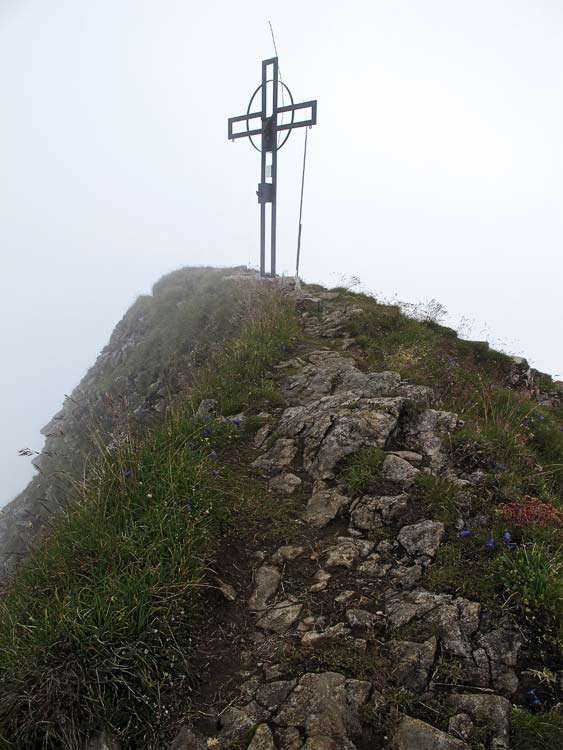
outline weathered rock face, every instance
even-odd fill
[[[408,495],[403,494],[395,496],[386,496],[376,497],[364,496],[353,504],[351,515],[351,526],[360,531],[370,531],[392,522],[401,516],[407,508],[408,500]]]
[[[450,696],[450,703],[456,708],[469,715],[476,722],[485,726],[492,735],[492,741],[491,746],[492,750],[506,750],[510,747],[509,724],[511,706],[508,700],[499,696],[491,695],[460,694]]]
[[[303,676],[285,704],[274,719],[275,724],[281,727],[297,729],[306,737],[303,748],[356,750],[351,738],[361,729],[359,711],[368,702],[371,691],[371,683],[354,680],[347,680],[342,674],[328,672],[320,674],[307,674]]]
[[[407,624],[415,619],[423,619],[425,624],[434,626],[441,639],[442,647],[448,652],[455,656],[471,658],[472,652],[469,637],[479,629],[480,605],[460,597],[455,599],[449,595],[431,593],[423,590],[391,594],[386,603],[387,614],[390,623],[396,627]]]
[[[389,641],[389,647],[391,662],[394,666],[393,675],[397,682],[416,692],[421,692],[428,683],[430,671],[434,663],[437,647],[437,639],[433,637],[422,643],[418,643],[406,641]]]
[[[315,527],[323,527],[335,518],[343,508],[347,507],[350,502],[349,498],[341,494],[337,489],[325,487],[317,489],[308,501],[306,509],[303,515],[305,521]]]
[[[405,427],[405,439],[410,448],[423,454],[429,461],[430,465],[434,471],[440,471],[447,463],[447,454],[445,438],[458,427],[458,416],[449,412],[428,409],[423,411],[411,422]]]
[[[261,610],[265,609],[267,602],[273,597],[277,590],[281,579],[281,575],[279,569],[272,565],[263,565],[256,571],[256,583],[254,591],[249,601],[249,608],[253,610]]]
[[[443,523],[429,520],[425,520],[421,522],[413,525],[405,526],[401,529],[398,536],[398,540],[405,549],[412,555],[426,555],[433,558],[445,534],[445,528]]]
[[[401,721],[394,738],[393,750],[462,750],[469,747],[466,743],[447,734],[435,728],[428,724],[417,719],[405,716]]]

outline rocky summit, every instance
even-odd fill
[[[211,592],[200,601],[198,617],[192,628],[194,653],[185,669],[197,671],[187,681],[173,682],[174,696],[154,714],[165,728],[132,743],[127,737],[128,716],[90,722],[88,748],[163,747],[178,750],[216,748],[258,750],[461,750],[465,748],[500,750],[523,747],[516,735],[527,737],[535,718],[543,715],[553,738],[559,737],[556,648],[551,624],[558,614],[549,606],[543,611],[517,593],[518,555],[536,555],[540,538],[528,541],[516,519],[533,492],[530,482],[518,505],[516,469],[512,469],[510,491],[506,472],[482,436],[468,432],[473,406],[454,411],[447,404],[463,405],[463,391],[452,396],[465,374],[446,364],[447,382],[408,376],[413,357],[423,358],[417,338],[387,339],[389,329],[398,330],[397,311],[378,309],[377,334],[367,341],[366,323],[372,313],[363,296],[313,287],[303,292],[280,283],[285,304],[290,305],[298,325],[282,356],[268,362],[261,396],[253,396],[234,417],[212,398],[200,399],[193,409],[213,455],[213,429],[246,429],[249,436],[237,456],[235,493],[244,493],[241,476],[251,477],[258,494],[258,527],[246,535],[244,515],[229,522],[233,531],[217,543],[198,581]],[[527,413],[560,405],[560,391],[552,384],[541,387],[521,361],[494,360],[495,385],[528,405]],[[431,366],[446,360],[449,332],[429,356]],[[544,535],[555,534],[560,526],[556,510],[552,524],[540,522]],[[378,369],[372,366],[378,360],[402,366]]]

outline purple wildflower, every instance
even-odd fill
[[[535,689],[530,689],[527,691],[528,703],[533,707],[538,707],[542,705],[542,701],[537,695]]]
[[[185,510],[189,513],[192,513],[193,511],[193,507],[190,501],[184,506]]]
[[[207,427],[203,429],[203,435],[204,437],[208,437],[213,434],[213,430],[211,427]]]
[[[460,537],[465,539],[470,537],[471,536],[471,532],[469,529],[465,528],[461,530],[459,534]]]
[[[132,476],[133,472],[132,469],[128,468],[123,471],[123,475],[124,479],[128,479]]]
[[[490,537],[485,546],[488,549],[492,551],[492,550],[496,549],[497,544],[496,543],[495,539],[492,537]]]
[[[214,469],[213,468],[212,473],[214,477],[218,477],[220,473],[218,469]]]
[[[502,539],[506,547],[510,550],[514,549],[516,546],[516,544],[512,542],[512,538],[510,533],[508,531],[504,531],[502,535]]]
[[[242,421],[240,417],[236,417],[231,420],[232,424],[237,425],[235,426],[240,426]]]

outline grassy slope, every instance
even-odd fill
[[[563,491],[563,416],[561,409],[540,407],[524,395],[505,388],[510,358],[483,345],[459,340],[455,332],[431,320],[421,321],[406,316],[395,306],[384,305],[367,296],[346,292],[346,296],[365,311],[351,322],[350,329],[363,352],[365,366],[374,369],[392,369],[414,382],[433,386],[440,407],[458,413],[465,425],[455,436],[451,447],[453,459],[468,471],[479,470],[484,473],[484,484],[468,493],[439,478],[421,476],[415,488],[420,502],[427,505],[429,514],[451,523],[468,512],[487,516],[488,524],[467,536],[455,535],[442,545],[426,583],[428,587],[485,601],[499,622],[513,621],[525,634],[529,671],[524,676],[520,700],[527,689],[533,688],[543,704],[538,714],[519,709],[514,713],[514,747],[530,750],[558,746],[563,739],[563,715],[543,709],[557,701],[556,668],[562,643],[562,567],[561,503]],[[360,455],[357,465],[347,467],[347,474],[369,486],[365,476],[368,461]]]
[[[130,747],[154,745],[191,681],[191,640],[200,607],[206,568],[227,527],[263,524],[270,511],[244,470],[247,432],[234,424],[195,424],[192,410],[202,397],[218,397],[222,414],[233,414],[244,408],[255,414],[276,395],[263,375],[267,365],[282,353],[295,333],[295,316],[279,297],[263,289],[225,286],[216,271],[203,271],[188,279],[180,272],[156,286],[154,298],[139,300],[150,332],[146,345],[114,371],[105,371],[106,385],[119,390],[134,370],[149,385],[163,359],[169,362],[170,376],[181,381],[188,394],[159,428],[130,438],[117,454],[100,458],[84,486],[75,488],[78,508],[22,572],[0,610],[0,725],[5,741],[15,747],[77,746],[86,733],[105,726]],[[558,525],[508,524],[501,511],[507,503],[526,504],[526,496],[538,497],[543,507],[560,507],[563,449],[560,415],[502,387],[510,361],[504,355],[458,340],[454,332],[435,323],[411,320],[394,307],[342,290],[341,301],[358,303],[366,310],[351,326],[367,368],[396,370],[409,379],[434,386],[442,406],[458,412],[466,422],[451,448],[459,462],[468,468],[486,472],[485,488],[471,494],[472,513],[488,513],[491,524],[468,538],[452,538],[442,546],[428,586],[486,600],[502,616],[517,617],[538,641],[533,648],[552,654],[558,642],[556,624],[560,614],[560,585],[554,572],[561,558]],[[423,478],[415,489],[433,516],[452,522],[468,499],[446,481]],[[561,730],[560,715],[517,711],[514,725],[531,750],[557,745]],[[346,468],[351,489],[366,492],[381,465],[381,454],[368,452]],[[549,668],[540,679],[539,693],[547,704],[553,699]],[[508,529],[519,547],[509,552],[502,543],[501,534]],[[492,551],[484,547],[492,534],[498,546]],[[534,553],[535,564],[519,557]]]
[[[202,397],[218,397],[220,412],[228,414],[243,408],[258,409],[270,388],[262,376],[270,363],[284,352],[296,330],[293,309],[274,291],[224,282],[218,274],[200,274],[195,304],[188,296],[178,323],[177,290],[155,297],[150,306],[154,333],[145,352],[150,361],[155,346],[162,357],[177,353],[180,344],[200,329],[206,338],[199,337],[199,364],[190,368],[186,396],[169,412],[163,424],[137,435],[133,434],[113,454],[101,453],[84,483],[72,486],[73,509],[48,540],[20,571],[0,607],[0,729],[6,747],[79,747],[90,733],[104,727],[131,747],[152,746],[174,711],[174,697],[191,683],[191,631],[201,605],[201,589],[207,565],[227,523],[251,517],[255,501],[250,483],[241,484],[233,457],[246,444],[245,428],[231,422],[195,422],[193,413]],[[164,327],[173,317],[177,324],[167,330],[173,341],[166,340]]]

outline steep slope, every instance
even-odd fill
[[[549,379],[479,343],[464,342],[432,321],[416,321],[361,294],[310,287],[306,297],[276,283],[239,282],[252,313],[223,339],[213,364],[176,390],[178,403],[163,419],[129,437],[86,482],[81,514],[70,515],[54,538],[18,575],[2,610],[3,655],[0,664],[0,725],[10,746],[82,747],[86,737],[104,729],[124,747],[229,748],[272,750],[352,748],[551,748],[561,737],[557,666],[561,605],[560,498],[562,479],[561,391]],[[296,339],[296,307],[301,313],[301,330]],[[92,747],[110,742],[98,737]]]
[[[132,425],[146,423],[165,412],[168,403],[189,386],[194,370],[199,372],[201,363],[218,351],[225,340],[236,334],[252,313],[253,302],[248,299],[249,287],[241,288],[236,276],[252,280],[256,275],[243,268],[227,269],[189,268],[170,273],[153,286],[153,294],[139,297],[116,327],[108,343],[78,386],[66,399],[63,407],[41,431],[46,438],[44,448],[33,461],[39,473],[25,490],[0,512],[0,576],[11,571],[26,554],[36,537],[66,506],[69,493],[68,479],[81,477],[89,460],[98,455],[101,446],[115,444],[130,431]]]

